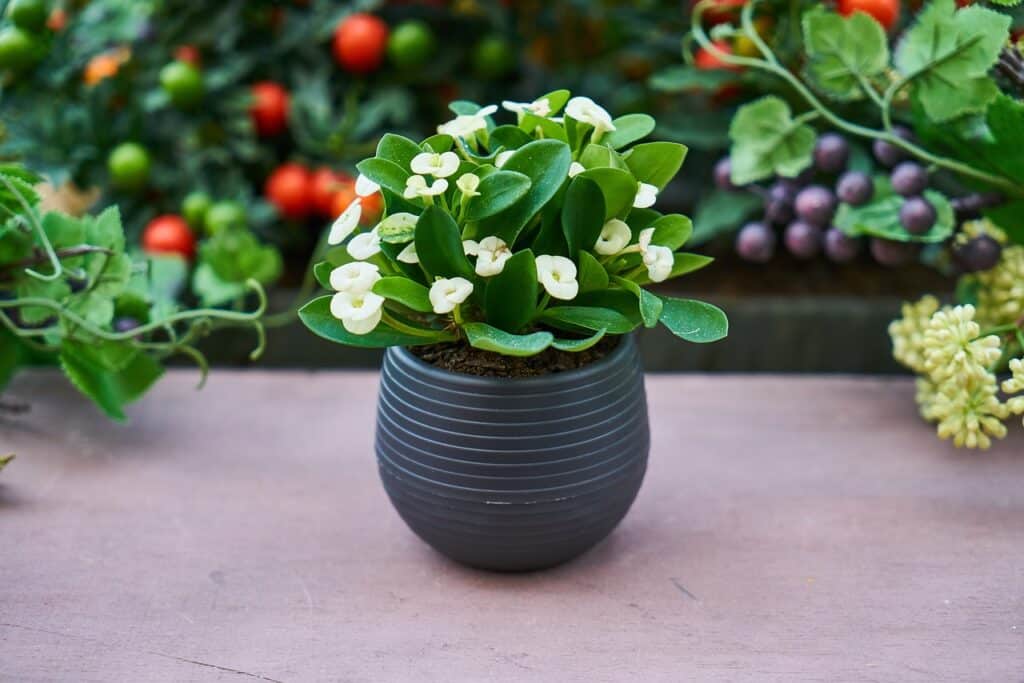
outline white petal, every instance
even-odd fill
[[[610,219],[603,227],[594,249],[599,255],[610,255],[617,254],[628,245],[632,235],[630,228],[626,223],[618,219]]]
[[[383,297],[372,293],[356,294],[349,292],[339,292],[332,297],[330,307],[332,315],[341,320],[346,330],[353,334],[366,334],[372,331],[380,322],[382,314]]]
[[[645,252],[649,247],[655,231],[655,228],[646,228],[639,233],[638,240],[638,244],[641,252]]]
[[[403,197],[407,199],[412,199],[418,197],[427,187],[426,179],[421,175],[413,175],[407,179]]]
[[[435,162],[439,155],[432,152],[422,152],[414,157],[410,163],[410,167],[413,173],[424,175],[431,174],[437,165]]]
[[[649,278],[654,282],[662,282],[668,278],[674,265],[674,257],[672,251],[667,247],[656,245],[651,245],[647,249],[643,256],[643,261],[647,268]]]
[[[338,217],[331,226],[328,237],[328,244],[333,246],[342,243],[352,232],[357,226],[361,217],[361,200],[357,197]]]
[[[479,243],[473,240],[463,240],[463,249],[465,254],[469,256],[474,256],[478,255],[479,249]]]
[[[497,105],[492,104],[484,107],[479,110],[474,116],[481,117],[486,117],[496,113],[498,109]]]
[[[439,166],[433,174],[437,178],[446,178],[454,174],[458,169],[460,165],[460,160],[458,155],[454,152],[449,151],[440,154],[439,162]]]
[[[514,113],[521,114],[530,106],[528,103],[521,103],[506,100],[502,102],[501,106],[506,110]]]
[[[464,197],[470,197],[477,196],[481,193],[477,192],[480,182],[480,177],[473,173],[466,173],[458,178],[456,182],[457,187],[462,193]]]
[[[352,238],[348,245],[347,250],[352,257],[358,260],[365,260],[372,257],[381,251],[380,244],[380,238],[376,229],[366,233],[362,233]]]
[[[578,175],[587,169],[580,163],[575,161],[571,163],[568,173],[568,177],[572,178]]]
[[[378,266],[360,261],[345,264],[331,271],[330,278],[330,285],[339,292],[349,292],[355,294],[360,294],[370,291],[375,283],[381,279]]]
[[[473,291],[472,282],[460,277],[455,278],[440,278],[431,285],[428,296],[432,305],[433,311],[438,314],[444,314],[453,311],[455,306],[464,302]]]
[[[363,174],[359,174],[356,180],[354,190],[359,197],[365,197],[373,195],[380,191],[380,185],[370,179]]]
[[[658,192],[657,186],[650,184],[641,182],[638,186],[638,190],[633,203],[634,208],[648,208],[656,203]]]
[[[538,279],[546,291],[554,298],[564,300],[571,300],[578,294],[579,285],[576,279],[577,271],[575,264],[571,260],[560,256],[542,255],[536,257],[536,263],[538,274]]]
[[[421,194],[425,195],[434,196],[442,194],[448,189],[448,181],[444,179],[437,179],[429,188],[421,191]]]
[[[408,244],[396,257],[398,261],[409,264],[418,264],[419,262],[418,255],[415,248],[415,242]]]

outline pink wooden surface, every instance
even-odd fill
[[[379,487],[371,449],[376,377],[372,374],[217,371],[203,392],[193,392],[194,373],[174,372],[132,412],[130,426],[110,426],[50,375],[35,374],[16,381],[14,392],[37,403],[31,416],[0,424],[0,449],[20,456],[0,477],[0,681],[317,681],[623,681],[1024,681],[1024,439],[1019,432],[988,455],[955,452],[916,419],[910,381],[836,378],[651,376],[648,385],[654,443],[647,481],[630,515],[611,539],[572,565],[535,575],[495,575],[464,569],[434,554],[404,528]]]

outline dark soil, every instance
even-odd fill
[[[619,344],[619,336],[604,338],[588,350],[576,353],[549,348],[537,355],[526,357],[505,356],[499,353],[476,349],[463,342],[450,342],[409,348],[410,352],[425,362],[448,371],[478,376],[515,378],[541,376],[581,368],[610,354]]]

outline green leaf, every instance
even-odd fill
[[[1006,232],[1012,243],[1024,245],[1024,199],[1010,201],[999,206],[988,209],[984,212],[985,217],[992,221]]]
[[[432,312],[433,308],[429,298],[429,289],[423,285],[401,276],[390,276],[378,280],[373,286],[372,291],[386,299],[397,302],[415,311],[426,313]]]
[[[421,215],[417,224],[415,234],[415,247],[421,265],[431,277],[451,277],[458,276],[470,279],[474,278],[474,269],[465,254],[459,229],[453,218],[441,208],[431,205]]]
[[[647,136],[655,129],[656,123],[652,116],[637,113],[625,115],[612,120],[616,130],[608,133],[600,142],[616,149],[620,149]]]
[[[413,158],[423,151],[419,145],[413,141],[397,134],[388,133],[381,137],[376,150],[376,157],[395,163],[402,169],[409,168]]]
[[[660,322],[674,334],[684,340],[696,343],[707,343],[717,341],[726,337],[728,333],[728,320],[724,312],[716,306],[701,301],[664,297]]]
[[[615,309],[598,307],[570,305],[566,306],[555,306],[544,310],[537,320],[541,322],[560,329],[576,330],[581,329],[594,331],[603,329],[612,334],[620,334],[628,332],[635,328],[635,324],[627,317]]]
[[[62,369],[67,377],[78,390],[93,401],[104,413],[114,420],[123,421],[125,417],[123,407],[137,399],[163,374],[163,368],[155,360],[144,354],[137,354],[128,365],[118,372],[112,372],[105,370],[90,360],[82,357],[76,353],[74,349],[65,347],[60,354],[59,361]]]
[[[58,212],[51,212],[44,215],[41,220],[42,227],[55,249],[76,246],[85,243],[85,221]]]
[[[200,263],[194,270],[192,280],[192,290],[198,297],[202,306],[216,306],[238,300],[246,294],[247,289],[244,283],[238,282],[231,282],[223,280],[209,263]]]
[[[845,204],[841,205],[834,219],[834,225],[851,236],[869,236],[904,242],[933,243],[942,242],[951,235],[955,227],[955,218],[953,209],[947,199],[940,193],[933,190],[926,190],[924,196],[936,210],[937,219],[931,230],[922,235],[911,235],[901,224],[899,214],[904,199],[897,195],[889,195],[878,198],[868,204],[856,207]]]
[[[607,167],[617,168],[629,172],[629,167],[618,152],[602,144],[588,144],[584,149],[579,159],[580,164],[587,169]]]
[[[914,96],[921,102],[928,117],[939,123],[968,113],[981,111],[1000,93],[996,84],[987,74],[994,65],[1004,44],[1011,21],[1010,17],[979,6],[972,6],[957,11],[954,0],[933,0],[918,16],[916,23],[904,34],[897,49],[894,62],[898,71],[912,82]]]
[[[554,342],[554,337],[550,332],[542,331],[524,335],[512,334],[483,323],[465,323],[462,327],[471,346],[480,349],[499,353],[510,356],[530,356],[539,353],[550,346]]]
[[[577,306],[607,308],[619,313],[629,321],[631,330],[643,323],[638,306],[638,300],[632,293],[619,289],[607,289],[601,291],[597,291],[579,294],[573,301],[573,305]],[[610,328],[608,332],[614,332]]]
[[[484,306],[487,323],[509,332],[516,332],[525,327],[533,317],[537,305],[538,293],[537,271],[533,252],[528,249],[515,254],[505,262],[502,272],[488,280],[485,293],[485,302]]]
[[[401,212],[388,215],[377,227],[378,233],[382,242],[393,244],[406,244],[413,241],[418,218],[415,214]]]
[[[435,153],[442,153],[451,150],[454,140],[452,136],[445,134],[436,134],[424,140],[421,146],[425,151],[431,151]]]
[[[70,294],[70,287],[65,279],[60,279],[52,281],[46,281],[30,277],[23,277],[18,280],[15,291],[19,298],[36,298],[49,299],[61,304]],[[38,325],[50,320],[55,314],[53,310],[40,306],[21,306],[19,310],[19,315],[24,323],[32,325]]]
[[[604,267],[592,254],[586,251],[579,251],[578,255],[579,271],[578,280],[581,293],[607,289],[609,282],[608,273]]]
[[[647,227],[653,227],[655,231],[652,237],[652,243],[664,246],[674,251],[684,245],[689,239],[693,232],[693,224],[689,218],[680,214],[668,214],[657,219]]]
[[[403,195],[406,186],[406,182],[411,173],[392,161],[376,157],[363,160],[357,164],[357,170],[368,178],[399,197]]]
[[[365,335],[356,335],[346,331],[341,321],[330,314],[330,301],[333,295],[324,295],[311,301],[301,308],[298,313],[300,320],[315,334],[325,339],[346,345],[367,348],[381,348],[393,346],[410,346],[423,345],[452,340],[452,336],[440,330],[428,335],[429,330],[424,330],[425,336],[413,335],[398,331],[382,322],[372,331]]]
[[[679,143],[659,141],[636,145],[625,157],[626,162],[637,181],[651,184],[663,189],[678,173],[687,155],[687,147]]]
[[[570,352],[582,352],[592,347],[604,337],[607,331],[603,328],[594,332],[591,336],[578,339],[565,339],[555,338],[551,345],[553,347],[560,350]]]
[[[94,365],[103,370],[114,372],[119,372],[131,363],[139,352],[132,344],[126,341],[112,341],[101,339],[93,339],[88,342],[69,339],[64,341],[61,352],[71,352],[80,359]]]
[[[556,140],[538,140],[521,147],[506,162],[502,170],[522,173],[531,179],[531,186],[527,193],[513,205],[481,222],[483,235],[497,235],[510,245],[514,245],[517,237],[526,225],[555,195],[567,177],[572,158],[568,145]]]
[[[89,244],[119,252],[124,250],[125,244],[124,234],[119,209],[115,206],[111,206],[95,217],[86,222],[86,240]]]
[[[793,119],[788,104],[776,96],[766,96],[739,109],[730,127],[730,137],[733,143],[730,156],[732,163],[732,182],[737,185],[745,185],[777,174],[786,177],[794,177],[810,165],[816,137],[814,129]]]
[[[729,70],[719,69],[700,69],[693,66],[678,65],[666,68],[653,74],[648,80],[649,87],[654,91],[670,93],[709,91],[713,92],[718,91],[721,87],[737,80],[737,74]]]
[[[568,144],[569,140],[566,128],[562,125],[548,118],[537,116],[531,113],[525,113],[519,125],[520,129],[529,134],[533,134],[536,129],[540,129],[542,133],[542,137]]]
[[[589,169],[579,174],[576,178],[585,178],[593,181],[599,186],[604,197],[604,206],[605,220],[624,215],[631,208],[638,189],[637,181],[629,171],[608,167]]]
[[[986,156],[1001,173],[1014,180],[1019,184],[1024,185],[1024,154],[1007,154],[1006,150],[1017,150],[1024,149],[1024,103],[1006,95],[999,95],[986,110],[985,121],[993,140],[985,146],[989,152]]]
[[[837,99],[846,100],[863,99],[866,95],[860,83],[884,74],[888,67],[889,53],[887,37],[881,25],[865,12],[855,12],[846,18],[820,7],[804,14],[802,23],[805,47],[808,58],[807,71],[811,81],[823,92]]]
[[[605,200],[601,189],[595,181],[581,174],[569,183],[562,208],[561,221],[569,252],[573,253],[593,249],[605,222]]]
[[[278,278],[283,268],[281,256],[277,249],[271,245],[261,244],[254,234],[246,230],[228,230],[220,233],[202,243],[199,251],[201,264],[208,264],[220,280],[231,283],[243,283],[250,278],[255,279],[262,284],[269,284]]]
[[[510,125],[504,125],[494,128],[489,134],[489,143],[492,151],[496,150],[497,145],[508,150],[515,150],[531,142],[532,138],[525,132],[516,126]]]
[[[737,230],[742,222],[762,207],[763,201],[753,193],[716,190],[706,195],[698,204],[694,220],[695,225],[692,242],[699,245],[704,243],[720,234]]]
[[[509,208],[526,195],[532,183],[529,177],[521,173],[504,170],[500,170],[489,174],[481,180],[478,189],[479,195],[471,198],[467,203],[464,221],[478,221],[492,216]]]
[[[615,276],[612,280],[624,289],[630,292],[637,297],[642,320],[646,327],[651,328],[656,326],[663,307],[663,304],[660,298],[639,286],[636,282],[621,277]]]
[[[313,273],[316,280],[321,287],[329,290],[333,289],[330,283],[330,274],[337,267],[327,261],[323,261],[315,264],[313,268]]]

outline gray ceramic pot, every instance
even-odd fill
[[[512,379],[477,377],[449,372],[425,363],[403,348],[389,348],[382,369],[375,448],[382,482],[395,508],[413,531],[439,552],[467,565],[494,570],[519,571],[551,567],[580,555],[608,535],[625,515],[636,496],[645,473],[649,446],[649,430],[642,367],[634,338],[626,336],[610,355],[581,369],[532,378]]]

